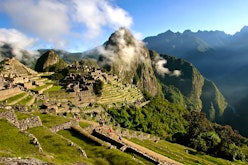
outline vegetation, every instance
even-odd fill
[[[63,61],[54,51],[50,50],[51,51],[48,51],[41,56],[37,61],[35,66],[35,70],[41,72],[57,72],[63,69],[67,66],[66,62]]]
[[[221,126],[217,124],[212,123],[207,119],[205,114],[197,111],[191,111],[189,112],[181,107],[178,106],[160,98],[151,98],[150,103],[144,107],[140,109],[132,106],[118,108],[120,109],[110,108],[107,112],[123,127],[154,134],[195,149],[200,152],[204,152],[213,156],[219,157],[230,160],[240,160],[245,161],[248,155],[247,149],[247,139],[243,137],[237,132],[233,130],[230,126]]]
[[[17,117],[18,120],[20,120],[32,117],[32,115],[28,113],[23,113],[16,111],[15,113]]]
[[[46,154],[50,155],[54,155],[49,161],[49,162],[59,164],[63,163],[64,164],[69,164],[77,162],[85,162],[87,161],[85,157],[81,155],[80,151],[75,147],[74,146],[70,146],[66,140],[62,138],[58,135],[51,132],[47,129],[43,127],[37,127],[29,129],[29,132],[35,135],[39,141],[43,149],[43,152]]]
[[[54,86],[46,90],[45,92],[58,91],[62,89],[64,87],[59,85],[54,85]]]
[[[16,156],[31,156],[36,157],[36,156],[38,153],[38,147],[37,149],[34,145],[30,144],[30,138],[23,133],[19,131],[16,127],[12,125],[8,122],[5,120],[0,119],[0,134],[1,132],[0,141],[0,157],[3,156],[11,157]]]
[[[184,127],[187,123],[183,116],[186,110],[180,107],[175,104],[170,103],[166,100],[162,99],[163,98],[153,97],[147,105],[142,108],[138,108],[134,106],[124,107],[118,108],[120,109],[112,108],[108,109],[108,113],[123,127],[145,132],[157,135],[165,138],[169,135],[173,134],[177,132],[184,132],[185,128]]]
[[[47,114],[33,113],[39,116],[44,126],[45,125],[47,127],[51,127],[61,124],[65,123],[71,120],[69,118],[61,117],[63,116],[58,116]]]
[[[207,119],[205,114],[201,112],[196,111],[192,111],[184,115],[184,118],[188,121],[188,125],[186,128],[186,133],[174,134],[175,142],[177,142],[186,145],[195,149],[198,151],[204,152],[214,156],[221,157],[230,160],[240,160],[245,161],[248,155],[247,150],[247,139],[241,136],[238,132],[234,130],[229,126],[223,126],[216,124],[212,123]],[[246,153],[242,152],[246,150]]]
[[[49,87],[53,85],[51,84],[44,84],[46,85],[39,86],[35,88],[34,88],[31,90],[37,92]]]
[[[24,92],[22,93],[21,93],[12,97],[11,97],[7,99],[6,98],[6,103],[12,103],[14,101],[21,99],[26,96],[26,93]]]
[[[94,84],[93,85],[93,89],[96,96],[100,97],[102,94],[103,82],[100,80],[96,80]]]
[[[156,152],[166,156],[174,160],[176,160],[184,164],[189,165],[197,164],[206,165],[217,165],[215,164],[222,165],[231,165],[246,164],[246,162],[236,161],[238,160],[232,161],[230,161],[223,159],[210,156],[201,152],[199,152],[194,149],[178,144],[169,142],[164,140],[160,140],[157,142],[152,141],[148,140],[130,139],[129,140],[131,141],[148,148]]]

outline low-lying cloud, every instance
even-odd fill
[[[159,58],[155,64],[155,68],[157,73],[162,76],[166,76],[164,75],[166,74],[170,76],[174,76],[179,77],[181,75],[181,71],[180,70],[176,70],[170,71],[169,68],[164,67],[165,64],[167,64],[167,60],[160,58],[162,57],[157,57]]]
[[[32,47],[35,44],[36,40],[37,39],[27,37],[26,35],[15,29],[9,29],[1,28],[0,31],[0,51],[2,55],[9,57],[15,57],[20,60],[23,60],[23,56],[24,54],[23,49],[28,49]],[[25,55],[31,57],[38,55],[38,52],[34,51],[26,51]]]
[[[35,44],[36,40],[37,39],[31,38],[27,36],[21,32],[15,29],[12,29],[0,28],[0,41],[3,42],[7,43],[8,44],[15,45],[16,47],[23,48],[30,48]]]
[[[98,48],[98,52],[105,57],[112,63],[120,63],[120,66],[126,66],[121,70],[131,70],[131,66],[135,65],[140,62],[144,61],[147,56],[147,51],[145,51],[143,42],[134,38],[130,31],[125,28],[121,28],[115,32],[114,35],[112,35],[110,39],[114,44],[115,45],[110,44],[106,46],[102,46]]]
[[[23,1],[15,0],[2,0],[0,3],[0,12],[4,12],[9,18],[10,16],[14,28],[28,35],[38,37],[40,42],[41,40],[48,43],[53,47],[58,48],[64,48],[73,47],[74,44],[78,46],[78,43],[85,44],[89,44],[91,40],[95,39],[101,35],[105,28],[111,29],[115,29],[121,26],[124,26],[128,28],[132,25],[132,17],[123,9],[113,4],[115,2],[111,0],[70,0],[66,1],[56,0],[27,0]]]

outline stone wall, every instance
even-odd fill
[[[123,136],[121,137],[126,137],[132,139],[132,138],[136,138],[140,140],[146,140],[159,141],[160,139],[160,138],[154,135],[152,135],[150,134],[137,131],[130,130],[122,128],[123,129],[117,129],[115,130],[116,134]]]
[[[0,164],[11,165],[29,165],[27,164],[34,165],[52,165],[52,164],[45,162],[42,161],[38,159],[32,158],[27,158],[13,157],[9,158],[11,157],[1,157],[0,160]]]
[[[0,92],[0,97],[1,95],[0,100],[1,101],[2,101],[16,95],[21,93],[23,91],[18,87],[16,87],[14,88],[2,90]]]
[[[19,128],[19,123],[15,114],[14,110],[10,110],[6,111],[0,112],[0,119],[5,119],[18,128]]]
[[[15,110],[10,110],[6,111],[0,112],[0,119],[5,119],[18,128],[23,131],[24,130],[28,129],[29,128],[40,126],[42,126],[42,123],[39,117],[40,116],[36,116],[28,118],[22,120],[18,120],[14,111]]]
[[[58,132],[58,131],[66,129],[70,129],[73,125],[78,125],[78,124],[77,120],[71,120],[73,121],[69,121],[69,122],[54,126],[55,127],[50,128],[50,131],[54,132]]]
[[[22,130],[26,130],[26,129],[35,127],[42,126],[42,123],[39,117],[40,116],[35,116],[33,117],[28,118],[21,120],[19,120],[19,129]]]

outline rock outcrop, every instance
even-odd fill
[[[35,70],[39,72],[49,71],[50,72],[57,71],[62,69],[66,67],[67,66],[66,62],[61,59],[53,50],[50,50],[48,51],[41,56],[37,61],[35,66]]]

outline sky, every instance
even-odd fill
[[[154,36],[165,31],[170,30],[174,32],[182,32],[188,29],[195,32],[199,30],[220,30],[229,34],[233,34],[241,30],[243,26],[248,25],[248,0],[0,0],[0,42],[6,42],[20,48],[31,50],[42,48],[55,49],[63,49],[72,52],[78,52],[88,50],[103,44],[114,31],[121,27],[125,27],[131,30],[136,38],[142,39],[148,36]]]

